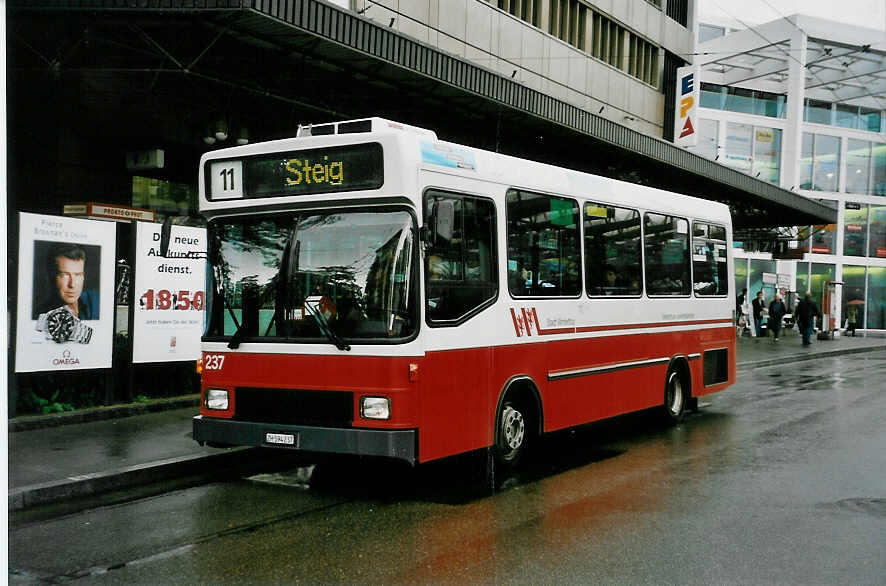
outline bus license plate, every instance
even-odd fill
[[[265,433],[265,442],[269,444],[284,445],[295,446],[297,448],[296,435],[292,434],[270,433]]]

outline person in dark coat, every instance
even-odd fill
[[[786,312],[786,307],[779,294],[776,292],[773,300],[769,306],[769,315],[768,320],[769,328],[773,334],[775,343],[779,340],[779,336],[782,325],[782,320]]]
[[[798,326],[802,334],[803,346],[807,346],[811,345],[811,339],[813,332],[815,323],[815,319],[819,314],[818,309],[811,297],[811,293],[807,291],[803,299],[797,305],[796,311]]]
[[[762,323],[763,313],[766,309],[765,301],[762,290],[759,290],[752,302],[752,311],[754,323],[756,337],[759,338],[762,336]]]

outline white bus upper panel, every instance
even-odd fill
[[[366,121],[351,121],[311,127],[315,129],[365,122],[368,131],[304,136],[224,149],[203,154],[199,171],[200,211],[207,216],[289,206],[320,205],[334,201],[378,199],[384,201],[406,198],[420,209],[419,168],[529,190],[700,219],[731,225],[730,211],[726,205],[711,201],[437,140],[433,132],[376,118]],[[273,179],[280,184],[275,188],[266,181],[243,186],[236,181],[262,165],[265,171],[275,165],[283,170]],[[372,145],[380,145],[383,155],[381,183],[372,183],[372,175],[377,169],[361,168],[353,162],[373,161],[365,152]],[[357,189],[347,189],[351,181],[359,184]],[[308,134],[303,126],[299,133]]]

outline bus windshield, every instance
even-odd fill
[[[210,299],[207,338],[231,336],[238,341],[273,338],[278,341],[310,342],[343,340],[405,339],[414,333],[418,317],[413,272],[415,264],[415,231],[413,217],[404,210],[291,213],[221,218],[210,222]]]

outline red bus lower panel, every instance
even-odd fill
[[[387,430],[315,427],[269,423],[257,423],[205,417],[199,414],[193,418],[193,438],[201,444],[207,443],[217,445],[245,445],[289,449],[307,452],[346,454],[383,457],[403,460],[415,465],[417,457],[417,430]]]

